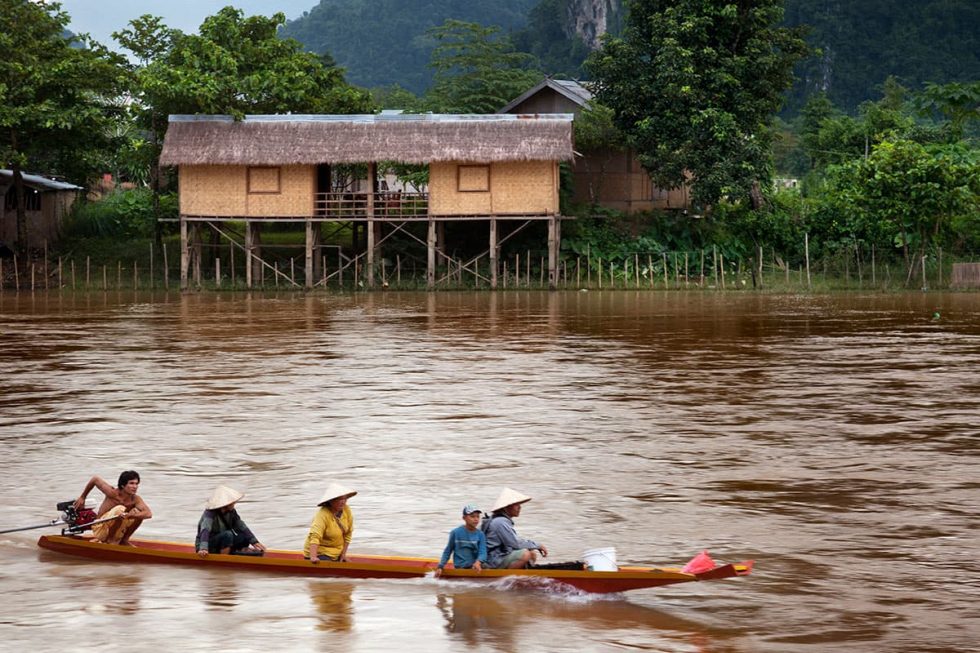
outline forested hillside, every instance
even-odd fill
[[[329,53],[339,65],[347,68],[347,79],[351,82],[368,88],[397,84],[419,94],[428,87],[432,79],[432,71],[427,67],[434,43],[426,37],[426,31],[450,18],[488,26],[497,25],[507,32],[522,27],[538,0],[424,0],[412,2],[401,0],[323,0],[301,18],[288,22],[281,35],[297,39],[308,49],[317,53]]]
[[[791,25],[810,25],[812,30],[806,41],[818,51],[797,69],[798,80],[788,100],[787,109],[794,114],[813,91],[825,91],[835,105],[851,112],[863,101],[880,96],[879,86],[891,75],[910,89],[919,89],[925,81],[940,83],[980,79],[980,2],[974,0],[814,0],[786,0],[786,22]]]
[[[788,97],[786,111],[795,115],[809,94],[822,89],[837,106],[852,112],[860,102],[880,96],[878,88],[890,74],[912,90],[928,81],[939,83],[980,79],[980,1],[965,0],[786,0],[786,24],[812,26],[807,40],[815,53],[796,69],[799,79]],[[450,18],[498,26],[511,33],[518,48],[537,56],[544,73],[584,78],[581,64],[589,50],[582,39],[574,33],[576,21],[594,20],[594,16],[579,16],[584,12],[594,12],[594,3],[581,0],[433,0],[409,3],[392,0],[323,0],[305,16],[287,24],[282,34],[298,39],[311,51],[329,54],[347,70],[350,82],[368,87],[397,84],[420,94],[431,82],[432,72],[427,66],[433,45],[425,35],[426,30]],[[617,32],[619,19],[618,2],[610,3],[608,31]]]

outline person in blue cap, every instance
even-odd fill
[[[462,511],[463,524],[450,532],[448,541],[434,575],[438,578],[451,557],[455,569],[471,569],[480,572],[487,559],[487,547],[485,534],[478,528],[483,512],[473,504],[467,504]]]

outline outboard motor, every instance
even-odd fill
[[[81,532],[87,525],[96,520],[97,516],[96,512],[92,509],[85,507],[79,510],[75,509],[73,500],[56,503],[56,507],[62,514],[62,520],[68,527],[66,530],[70,532]]]

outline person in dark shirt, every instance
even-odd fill
[[[241,518],[235,508],[235,504],[244,497],[244,494],[223,485],[219,485],[207,503],[199,523],[195,547],[199,556],[205,558],[211,553],[249,555],[262,555],[266,549],[257,539]]]

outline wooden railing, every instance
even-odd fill
[[[413,219],[426,218],[428,214],[428,193],[386,192],[374,193],[373,217],[377,219]],[[342,219],[366,219],[368,215],[368,193],[330,192],[332,193],[317,193],[315,197],[315,216]]]

